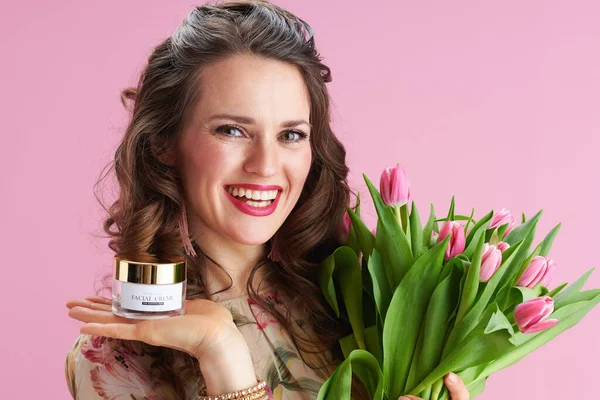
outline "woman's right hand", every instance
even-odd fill
[[[209,394],[217,394],[240,389],[256,384],[256,378],[248,348],[240,332],[234,322],[230,311],[225,307],[212,301],[203,299],[186,300],[184,315],[162,319],[146,320],[130,319],[114,315],[111,310],[111,299],[97,296],[91,296],[84,299],[74,299],[67,302],[70,317],[86,323],[80,329],[81,333],[118,339],[142,341],[151,345],[167,347],[186,352],[198,359]]]
[[[142,341],[151,345],[167,347],[186,352],[200,360],[207,349],[218,347],[226,342],[240,339],[241,335],[233,321],[232,315],[227,308],[212,301],[203,299],[187,300],[185,306],[185,315],[161,319],[143,320],[130,319],[114,315],[111,310],[111,299],[96,296],[83,299],[75,299],[67,302],[70,317],[87,323],[81,327],[81,333],[120,339]]]

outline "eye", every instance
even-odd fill
[[[285,142],[296,143],[300,142],[305,139],[309,136],[305,133],[301,131],[294,130],[290,130],[285,132],[282,136],[282,137]]]
[[[236,138],[243,137],[243,133],[240,127],[238,127],[234,125],[222,125],[215,129],[215,132],[221,135]],[[226,132],[234,132],[236,131],[240,134],[230,134]]]

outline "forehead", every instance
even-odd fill
[[[251,117],[267,123],[276,123],[280,120],[284,120],[304,118],[308,120],[310,112],[310,98],[303,78],[298,68],[293,65],[276,60],[263,58],[251,55],[235,55],[209,65],[200,73],[198,100],[194,111],[197,118],[207,118],[214,114],[226,112]]]

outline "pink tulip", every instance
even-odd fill
[[[464,251],[466,242],[464,228],[459,222],[455,221],[446,221],[441,230],[440,231],[437,241],[438,243],[442,241],[452,232],[451,238],[445,253],[445,260],[452,258]]]
[[[551,282],[555,267],[555,263],[553,260],[546,257],[539,256],[535,256],[525,270],[516,285],[531,288],[539,284],[545,287]]]
[[[387,168],[382,172],[380,180],[380,193],[385,204],[395,207],[399,207],[408,203],[411,197],[410,184],[406,173],[403,167],[399,164],[394,167]]]
[[[371,231],[371,233],[374,235],[372,236],[376,236],[376,228],[373,228]]]
[[[342,222],[340,225],[340,239],[341,243],[347,243],[348,238],[350,233],[351,220],[349,215],[347,211],[344,214]]]
[[[487,282],[493,275],[497,271],[501,264],[502,260],[502,254],[500,250],[495,246],[488,243],[484,243],[483,253],[480,270],[480,282]]]
[[[519,329],[523,333],[536,333],[551,327],[555,325],[558,321],[557,319],[546,319],[551,315],[554,310],[554,302],[551,296],[544,296],[529,300],[516,306],[514,313],[514,317]]]
[[[509,248],[511,246],[508,243],[504,242],[500,242],[495,246],[502,252],[503,252]]]
[[[494,212],[493,216],[488,229],[496,228],[506,224],[509,224],[506,229],[505,233],[504,233],[503,237],[504,239],[513,228],[514,228],[515,224],[514,218],[508,209],[503,208],[499,211]]]

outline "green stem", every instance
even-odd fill
[[[400,211],[400,207],[393,207],[393,210],[394,214],[400,225],[403,230],[404,232],[405,230],[404,225],[403,225]]]
[[[401,222],[403,230],[406,234],[408,234],[407,230],[409,217],[408,214],[408,204],[406,204],[402,206],[401,205],[400,210]]]
[[[421,398],[424,400],[431,400],[432,388],[432,386],[430,386],[421,393]]]
[[[443,380],[441,379],[437,381],[432,385],[431,395],[430,400],[438,400],[438,399],[443,387]]]

